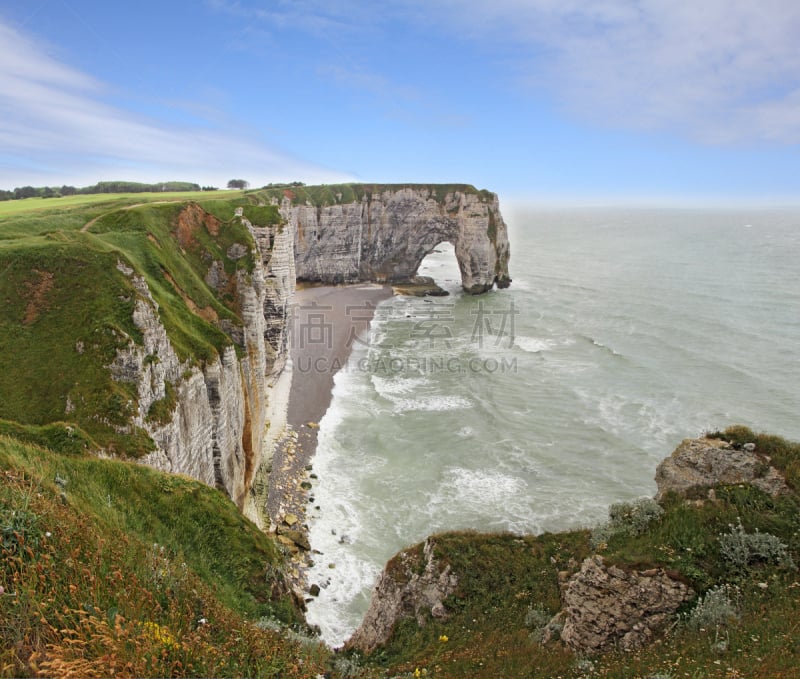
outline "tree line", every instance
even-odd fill
[[[119,193],[169,192],[208,191],[218,189],[212,186],[201,186],[195,183],[187,182],[162,182],[153,184],[125,181],[103,181],[90,186],[79,188],[67,185],[53,187],[49,186],[38,187],[28,186],[18,187],[12,190],[0,190],[0,200],[9,200],[38,197],[45,198],[84,194]]]
[[[175,182],[145,183],[125,181],[102,181],[90,186],[79,188],[70,185],[37,187],[31,186],[18,187],[12,190],[0,190],[0,201],[31,198],[49,198],[75,195],[113,193],[175,192],[208,191],[215,191],[219,188],[212,186],[201,186],[195,183],[185,182]],[[227,184],[227,189],[247,189],[250,185],[248,181],[241,179],[231,179]],[[306,185],[298,180],[287,183],[270,183],[263,188],[300,187]]]

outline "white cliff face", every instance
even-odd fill
[[[235,288],[242,326],[223,322],[221,326],[233,340],[216,358],[200,366],[179,359],[160,320],[158,305],[150,293],[146,282],[122,262],[117,266],[126,276],[131,276],[137,295],[133,319],[143,338],[141,344],[130,341],[125,349],[119,351],[110,369],[117,380],[136,383],[138,407],[130,425],[146,430],[157,448],[142,461],[161,470],[185,474],[223,490],[242,508],[246,506],[252,480],[260,466],[271,454],[264,444],[272,382],[281,374],[287,355],[287,328],[295,282],[293,240],[289,231],[280,227],[254,227],[244,219],[255,243],[253,272],[237,271]],[[206,280],[211,287],[223,288],[229,283],[220,262],[211,262]],[[169,417],[156,421],[149,415],[152,404],[165,400],[172,407]],[[227,255],[234,260],[248,253],[249,248],[237,243]],[[247,514],[258,520],[258,509],[251,506]]]
[[[295,253],[298,279],[331,283],[370,281],[394,283],[407,281],[415,275],[422,259],[443,241],[453,242],[461,271],[463,288],[470,293],[483,293],[494,286],[507,287],[510,282],[508,271],[509,249],[506,226],[500,213],[497,195],[484,192],[453,191],[438,200],[431,188],[386,189],[365,195],[360,202],[319,206],[292,206],[288,197],[282,201],[280,211],[295,235]]]

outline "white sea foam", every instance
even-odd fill
[[[553,339],[522,336],[514,336],[514,346],[530,353],[537,353],[549,350],[557,346],[558,342]]]
[[[397,377],[389,378],[376,375],[371,375],[371,381],[378,395],[390,399],[397,395],[410,394],[417,391],[430,381],[425,378],[411,378]]]
[[[431,397],[409,398],[394,398],[395,412],[426,411],[431,411],[431,412],[456,410],[472,408],[473,404],[469,399],[458,396],[429,396]]]
[[[534,513],[531,507],[527,483],[524,479],[490,469],[451,468],[445,471],[442,481],[431,498],[428,509],[433,521],[439,524],[463,525],[463,519],[467,518],[484,528],[520,531],[532,531]]]

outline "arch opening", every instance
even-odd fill
[[[431,250],[420,262],[415,275],[416,279],[430,279],[432,283],[447,294],[454,294],[462,291],[462,276],[455,250],[455,245],[448,241],[442,241]]]

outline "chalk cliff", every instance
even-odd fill
[[[225,254],[230,259],[239,259],[249,254],[253,257],[253,270],[240,269],[228,277],[220,260],[210,260],[205,282],[218,293],[232,292],[241,323],[225,319],[216,321],[232,340],[216,357],[199,365],[190,358],[181,362],[160,318],[159,308],[144,279],[121,261],[117,268],[132,279],[137,295],[132,321],[142,334],[142,342],[131,341],[119,350],[110,368],[116,380],[135,384],[138,404],[131,424],[148,432],[157,448],[142,461],[159,469],[187,475],[224,490],[256,523],[262,523],[258,510],[252,506],[245,507],[253,476],[268,454],[265,443],[271,384],[279,375],[286,361],[288,319],[295,283],[292,233],[278,225],[254,226],[238,209],[234,218],[241,221],[252,238],[251,243],[234,243]],[[191,205],[182,213],[182,221],[197,229],[209,216]],[[155,421],[150,415],[152,405],[171,395],[169,414]]]
[[[392,283],[408,281],[414,276],[424,257],[445,241],[454,245],[465,291],[475,294],[489,291],[495,284],[502,289],[511,283],[508,271],[509,247],[506,225],[500,212],[497,195],[486,191],[478,191],[468,185],[451,187],[383,185],[379,186],[349,185],[348,189],[355,194],[346,197],[334,189],[325,201],[306,200],[299,205],[295,191],[286,190],[280,201],[280,211],[295,235],[296,268],[298,280],[338,283],[369,281]]]

